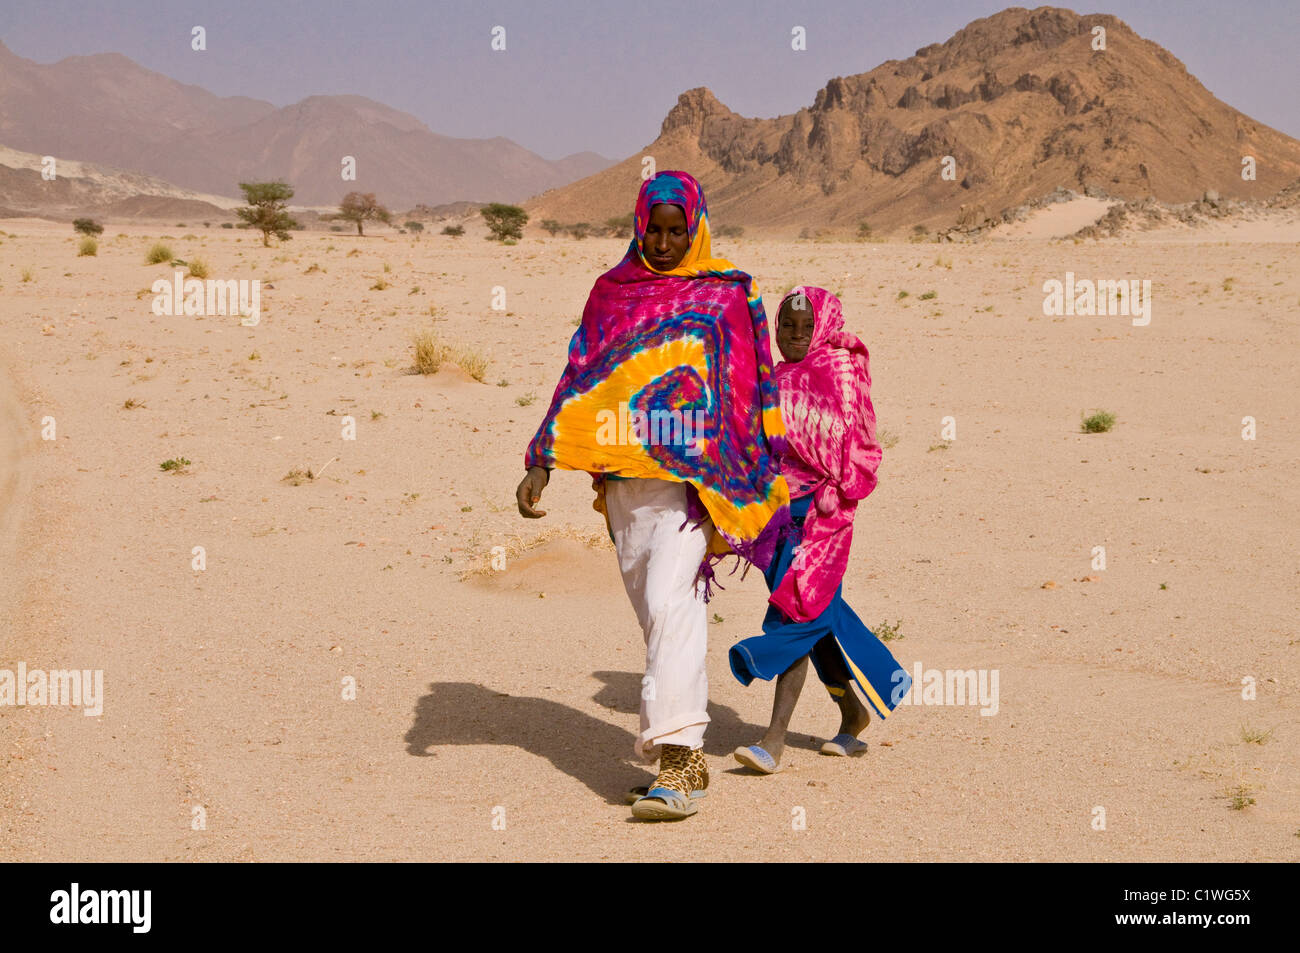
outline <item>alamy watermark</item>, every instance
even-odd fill
[[[260,279],[229,279],[225,280],[188,278],[178,268],[172,280],[161,278],[153,282],[151,290],[155,296],[152,305],[152,312],[158,316],[241,315],[241,325],[252,327],[260,323]]]
[[[683,446],[686,456],[698,456],[703,450],[700,439],[707,427],[707,416],[704,410],[685,411],[677,410],[630,410],[628,403],[620,403],[617,411],[606,409],[598,410],[596,441],[600,446],[627,445],[634,442],[643,446]]]
[[[80,883],[72,882],[69,890],[56,890],[51,895],[50,922],[57,925],[96,924],[130,925],[134,934],[149,933],[151,928],[151,890],[100,890],[82,889]]]
[[[1042,308],[1044,316],[1098,316],[1131,315],[1133,326],[1147,326],[1151,319],[1151,279],[1120,280],[1076,278],[1072,271],[1066,271],[1064,282],[1054,278],[1046,280],[1043,285],[1044,299]]]
[[[97,717],[103,714],[103,670],[56,670],[28,669],[25,662],[19,662],[16,671],[0,668],[0,706],[57,706],[82,707],[84,716]]]
[[[999,709],[999,670],[951,670],[925,669],[919,661],[915,663],[910,687],[904,694],[901,682],[908,676],[904,669],[895,670],[891,680],[895,683],[890,699],[895,706],[902,705],[952,706],[979,705],[981,716],[995,716]]]

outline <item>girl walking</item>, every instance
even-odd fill
[[[792,499],[793,532],[784,535],[765,575],[771,593],[762,635],[745,639],[731,648],[729,658],[734,676],[747,686],[754,678],[778,679],[770,727],[758,744],[735,749],[736,760],[764,774],[778,770],[789,722],[805,678],[809,658],[841,712],[839,732],[821,748],[823,754],[846,755],[861,753],[868,747],[857,737],[870,721],[870,710],[854,695],[854,685],[880,717],[886,718],[910,688],[911,678],[843,600],[841,583],[847,565],[857,504],[875,489],[882,450],[877,440],[867,349],[856,336],[844,330],[840,301],[822,288],[797,286],[782,300],[777,319],[777,344],[784,360],[776,369],[782,414],[787,433],[782,468]]]

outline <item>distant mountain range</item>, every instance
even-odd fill
[[[1150,197],[1167,202],[1193,201],[1210,189],[1227,198],[1267,198],[1300,177],[1300,142],[1254,120],[1216,99],[1174,56],[1112,16],[1043,7],[1031,11],[1015,7],[971,23],[945,42],[924,47],[908,60],[886,62],[866,73],[830,80],[807,109],[771,120],[738,116],[703,87],[685,92],[663,122],[659,137],[635,156],[585,179],[536,197],[528,206],[534,219],[598,222],[630,212],[640,180],[643,156],[653,156],[658,169],[687,169],[703,182],[715,225],[820,226],[852,231],[864,220],[879,232],[917,225],[941,228],[994,215],[1062,187],[1132,199]],[[1256,180],[1242,180],[1242,160],[1253,157]],[[1104,29],[1105,50],[1093,49],[1096,27]],[[952,178],[941,177],[945,156],[952,156]]]
[[[239,198],[238,181],[283,179],[295,186],[294,204],[335,206],[349,190],[372,192],[393,210],[458,201],[516,201],[607,168],[612,161],[589,151],[550,161],[505,138],[467,139],[438,135],[412,116],[360,96],[313,96],[285,108],[247,97],[222,97],[146,69],[121,54],[76,55],[45,66],[16,55],[0,42],[0,146],[154,176],[187,190]],[[356,157],[357,180],[345,182],[341,176],[343,156]]]
[[[771,120],[739,116],[703,87],[686,91],[664,120],[658,137],[643,150],[616,164],[589,151],[550,162],[507,139],[459,139],[435,134],[416,118],[360,96],[313,96],[285,108],[245,97],[221,97],[143,68],[118,53],[69,58],[45,66],[17,56],[0,43],[0,215],[32,209],[95,209],[111,217],[226,218],[239,181],[282,178],[295,186],[294,204],[336,206],[347,191],[372,192],[393,211],[484,201],[527,201],[533,220],[598,223],[630,212],[646,154],[662,169],[684,168],[703,182],[715,224],[853,232],[864,221],[880,234],[910,227],[974,226],[1062,187],[1125,199],[1188,202],[1211,190],[1228,199],[1267,199],[1300,178],[1300,142],[1252,119],[1215,98],[1174,56],[1112,16],[1043,7],[1013,8],[971,23],[947,40],[861,74],[830,79],[809,107]],[[72,181],[43,182],[38,159],[56,155],[63,171]],[[357,181],[341,180],[341,159],[356,157]],[[1245,156],[1253,163],[1255,179],[1241,177]]]

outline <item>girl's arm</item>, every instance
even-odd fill
[[[883,456],[883,449],[878,441],[874,408],[869,396],[864,396],[855,416],[848,419],[855,420],[857,425],[844,435],[842,450],[840,494],[846,499],[855,500],[865,499],[875,488],[878,482],[876,473]]]

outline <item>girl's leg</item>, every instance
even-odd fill
[[[805,655],[783,673],[777,677],[774,702],[770,725],[758,745],[767,751],[779,764],[783,751],[788,725],[805,681],[809,658]]]
[[[839,731],[856,737],[870,724],[870,712],[858,697],[853,686],[853,680],[841,653],[832,636],[826,636],[817,642],[813,649],[822,672],[837,684],[827,687],[840,710],[841,720]]]

